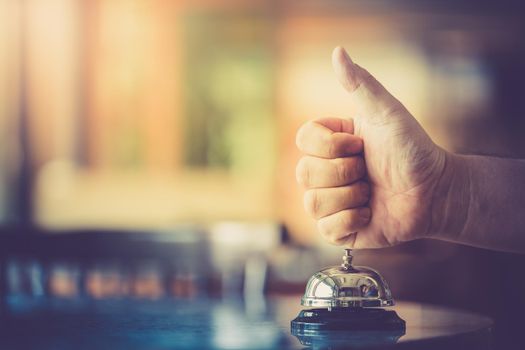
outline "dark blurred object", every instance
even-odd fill
[[[203,296],[220,296],[224,298],[237,298],[242,295],[256,305],[264,298],[268,265],[268,256],[280,242],[280,233],[278,225],[267,223],[224,222],[213,225],[206,230],[189,226],[160,231],[75,230],[63,231],[54,231],[24,227],[5,227],[0,230],[0,295],[47,296],[51,297],[70,298],[85,296],[98,299],[129,297],[156,299],[165,297],[188,298]]]
[[[62,297],[76,297],[84,295],[95,298],[122,297],[160,298],[164,296],[193,297],[207,292],[211,276],[208,246],[202,231],[191,229],[157,233],[153,232],[127,232],[95,230],[60,232],[49,232],[45,230],[4,228],[0,234],[1,283],[3,295],[49,296]]]

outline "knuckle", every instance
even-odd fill
[[[320,209],[320,204],[318,192],[315,190],[309,190],[305,192],[304,197],[304,204],[306,212],[311,216],[315,218],[319,218],[321,210]]]
[[[305,187],[308,187],[310,182],[310,174],[309,169],[308,162],[306,157],[302,157],[297,164],[296,169],[296,179],[299,184]]]
[[[359,66],[359,70],[358,70],[360,77],[360,82],[359,87],[361,87],[369,91],[373,94],[377,94],[381,92],[383,88],[382,87],[372,74],[370,74],[367,70],[362,67]]]
[[[352,240],[355,240],[355,234],[354,234],[351,232],[343,235],[339,238],[337,240],[337,244],[340,245],[347,245],[350,243],[351,245]]]
[[[301,151],[304,151],[305,149],[305,139],[306,139],[305,135],[306,129],[310,127],[311,122],[306,122],[308,123],[304,123],[298,130],[296,134],[296,140],[295,140],[297,148]]]
[[[354,209],[346,210],[342,216],[341,214],[341,220],[340,225],[343,231],[347,233],[355,231],[365,226],[368,222],[368,209],[359,208],[361,209]]]
[[[363,139],[359,138],[358,138],[355,143],[355,150],[354,152],[358,153],[363,152],[364,148],[364,144]]]
[[[366,166],[363,157],[352,157],[350,158],[338,158],[334,159],[335,175],[340,185],[347,184],[361,178],[365,175],[366,171]]]
[[[328,219],[322,219],[317,221],[317,225],[319,233],[320,233],[324,240],[331,244],[335,245],[339,245],[338,242],[338,238],[336,232],[338,227],[334,227],[332,222]]]
[[[355,219],[354,219],[356,227],[357,228],[361,228],[367,225],[369,222],[371,218],[371,212],[370,208],[366,207],[363,207],[356,210],[355,209],[354,215]]]
[[[355,224],[355,219],[354,215],[351,214],[354,213],[350,210],[344,210],[346,211],[342,212],[339,218],[339,225],[342,229],[342,230],[346,232],[350,231],[354,228]]]
[[[329,156],[330,158],[334,158],[341,157],[345,155],[345,139],[339,134],[331,134],[329,139],[327,141],[329,145]]]
[[[363,158],[361,157],[357,157],[355,158],[354,159],[354,166],[352,167],[354,170],[354,177],[356,178],[360,178],[364,176],[366,172],[366,166]]]
[[[325,218],[319,219],[317,221],[317,228],[322,237],[328,242],[334,245],[348,245],[353,246],[356,238],[355,231],[363,226],[364,226],[359,215],[359,210],[345,210]]]
[[[348,181],[351,170],[344,158],[338,158],[334,160],[336,177],[337,177],[338,181],[338,183],[343,184],[344,184]]]
[[[318,229],[320,233],[321,233],[325,240],[332,244],[336,245],[340,245],[342,237],[344,237],[346,232],[345,224],[341,220],[341,216],[342,212],[325,219],[318,220]]]
[[[369,89],[375,92],[377,89],[377,81],[367,70],[363,69],[362,74],[361,76],[363,85],[367,87]]]
[[[337,156],[337,148],[335,143],[333,139],[331,138],[326,141],[327,149],[327,156],[330,158],[336,158]]]
[[[327,146],[328,157],[332,159],[345,156],[345,142],[349,139],[339,132],[336,132],[325,135],[325,139],[324,142]]]

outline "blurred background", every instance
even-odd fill
[[[519,3],[466,1],[389,1],[93,0],[0,0],[0,199],[2,292],[9,295],[44,295],[60,298],[83,297],[193,298],[209,294],[225,297],[242,293],[257,307],[263,294],[301,293],[309,276],[326,265],[340,262],[341,251],[320,241],[314,222],[303,213],[301,189],[295,184],[294,168],[299,156],[295,146],[295,132],[304,121],[321,116],[352,117],[344,92],[333,75],[329,54],[336,45],[344,45],[354,60],[369,70],[406,105],[437,143],[452,151],[525,158],[525,11]],[[496,336],[514,346],[525,319],[525,262],[524,257],[432,241],[417,241],[389,249],[356,252],[356,262],[379,269],[389,282],[396,298],[458,307],[484,313],[497,319]]]

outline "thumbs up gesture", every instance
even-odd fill
[[[307,122],[297,132],[296,145],[305,154],[296,166],[297,181],[305,187],[304,202],[307,212],[317,220],[319,232],[331,243],[352,248],[374,248],[390,246],[416,238],[429,237],[441,229],[440,222],[447,211],[445,199],[448,194],[453,172],[454,155],[437,146],[403,105],[384,88],[371,74],[353,62],[343,48],[338,47],[334,50],[332,59],[335,72],[341,84],[348,93],[348,103],[353,105],[357,112],[353,119],[323,118]]]

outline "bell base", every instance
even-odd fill
[[[406,330],[405,321],[399,317],[395,311],[373,308],[335,308],[330,311],[326,309],[303,309],[296,318],[291,321],[291,334],[297,338],[301,344],[312,347],[327,348],[375,346],[386,346],[396,343],[400,337],[404,335]]]
[[[404,320],[399,317],[395,311],[378,308],[332,308],[331,310],[319,308],[320,309],[308,309],[302,310],[296,318],[291,321],[292,334],[296,332],[345,330],[350,331],[394,331],[398,330],[404,333],[406,325]]]

